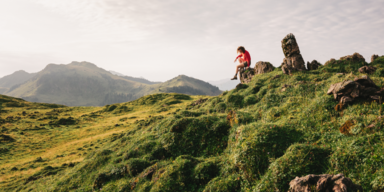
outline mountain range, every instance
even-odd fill
[[[5,95],[22,98],[28,101],[62,104],[70,106],[99,106],[130,101],[134,100],[146,95],[156,93],[181,93],[193,95],[208,95],[213,96],[218,95],[222,92],[219,88],[208,83],[194,78],[183,75],[178,76],[165,82],[152,82],[143,78],[130,77],[115,72],[111,72],[98,67],[94,64],[87,62],[73,62],[69,64],[49,64],[41,71],[37,73],[28,73],[24,71],[18,71],[0,79],[0,93]]]

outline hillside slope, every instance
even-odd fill
[[[114,75],[116,75],[124,78],[130,80],[135,81],[140,83],[149,84],[149,85],[163,83],[161,82],[153,82],[143,78],[140,78],[128,76],[114,71],[109,70],[111,71],[108,71]]]
[[[13,155],[22,153],[26,150],[32,153],[35,149],[23,140],[31,138],[32,130],[25,131],[30,125],[39,127],[39,120],[30,120],[25,117],[13,121],[6,116],[16,116],[24,110],[30,110],[27,114],[31,114],[33,107],[26,105],[19,108],[9,108],[7,101],[2,105],[7,106],[1,116],[4,133],[2,144],[5,155],[1,157],[0,168],[2,173],[0,187],[8,191],[220,191],[288,191],[289,182],[297,176],[304,176],[310,174],[335,174],[342,173],[364,188],[364,191],[379,191],[384,189],[384,134],[382,105],[367,98],[353,101],[350,105],[339,106],[333,95],[327,95],[328,88],[333,84],[365,75],[356,70],[363,65],[374,66],[378,68],[370,77],[375,84],[381,87],[384,83],[384,56],[372,63],[339,61],[312,71],[294,72],[290,75],[284,75],[279,67],[269,73],[254,76],[250,83],[227,92],[215,97],[193,98],[184,95],[160,94],[149,95],[132,102],[106,106],[102,108],[84,107],[69,107],[61,109],[62,112],[52,111],[43,116],[41,121],[49,122],[43,118],[51,118],[52,123],[42,123],[48,131],[38,133],[42,136],[52,139],[45,139],[44,146],[56,146],[57,137],[62,138],[56,130],[65,130],[78,131],[85,134],[105,131],[107,135],[96,140],[77,138],[81,144],[72,146],[66,151],[66,146],[50,151],[41,159],[36,159],[37,154],[26,160],[13,159]],[[111,130],[121,127],[116,135],[106,131]],[[142,119],[134,121],[139,114]]]
[[[36,102],[57,103],[72,106],[76,105],[89,106],[97,106],[102,104],[102,102],[108,104],[109,97],[121,97],[114,100],[116,102],[122,102],[135,99],[141,96],[136,95],[136,90],[145,85],[137,82],[127,80],[121,77],[116,76],[103,69],[99,68],[95,65],[87,62],[72,62],[71,64],[63,65],[50,64],[44,69],[35,75],[35,77],[13,89],[5,93],[8,95],[23,98],[29,101]]]
[[[22,70],[18,71],[17,71],[9,75],[0,78],[0,94],[5,92],[7,91],[14,86],[25,82],[27,81],[36,75],[36,73],[28,73]]]
[[[146,95],[156,92],[168,92],[183,93],[195,95],[217,95],[221,93],[216,87],[196,79],[185,77],[176,82],[172,81],[161,83],[151,82],[137,78],[133,78],[126,76],[123,77],[115,75],[88,62],[73,62],[67,65],[63,65],[49,64],[48,66],[26,82],[13,87],[3,94],[15,97],[23,98],[28,101],[35,102],[56,103],[71,106],[101,106],[109,104],[131,101]],[[157,91],[160,86],[163,91]]]
[[[150,93],[154,93],[161,92],[166,93],[170,93],[170,92],[187,94],[192,95],[207,95],[214,96],[218,95],[222,93],[218,88],[206,82],[190,77],[184,75],[180,75],[176,77],[163,83],[152,86],[155,90]]]
[[[109,142],[111,138],[118,137],[132,126],[141,122],[152,115],[163,116],[173,113],[177,110],[186,106],[186,103],[199,98],[198,96],[191,96],[176,94],[160,94],[145,97],[129,103],[121,104],[115,109],[115,105],[104,107],[67,107],[62,105],[39,103],[31,103],[23,100],[2,95],[0,95],[0,191],[14,191],[22,185],[34,183],[36,179],[55,174],[70,169],[74,166],[83,161],[87,154],[98,150],[103,147],[104,142]]]

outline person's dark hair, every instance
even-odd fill
[[[237,51],[240,51],[241,53],[245,53],[245,48],[243,46],[239,46],[237,49]]]

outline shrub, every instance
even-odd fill
[[[249,125],[239,127],[236,132],[236,136],[232,135],[236,140],[235,149],[234,154],[235,152],[234,164],[239,167],[244,178],[246,180],[251,183],[260,178],[265,172],[267,170],[270,163],[270,159],[274,159],[282,156],[287,148],[293,143],[300,141],[303,134],[291,127],[282,127],[274,125],[267,125],[251,124]]]
[[[4,105],[7,107],[23,107],[26,105],[24,103],[16,102],[9,102]]]
[[[227,105],[223,102],[218,103],[215,107],[216,111],[219,112],[225,112],[225,111],[227,107]]]
[[[227,101],[227,102],[232,104],[236,107],[242,107],[243,103],[243,101],[244,97],[242,95],[236,94],[232,94],[228,96]]]
[[[129,175],[133,177],[137,175],[143,171],[145,169],[151,165],[150,162],[147,161],[142,159],[136,158],[131,158],[133,159],[129,159],[127,165],[127,171]]]
[[[378,171],[383,168],[384,164],[382,154],[384,153],[384,149],[380,146],[382,143],[383,133],[375,133],[371,135],[362,136],[358,138],[354,138],[343,142],[338,143],[338,147],[337,147],[330,157],[330,170],[331,174],[344,173],[342,174],[347,175],[353,180],[360,180],[360,185],[363,187],[364,191],[373,191],[372,187],[384,186],[382,180],[380,185],[380,180],[376,179],[382,177],[382,174]],[[374,181],[375,186],[370,185]]]
[[[244,101],[245,105],[252,105],[257,103],[258,102],[257,98],[253,95],[248,95],[250,96],[245,97]]]
[[[161,139],[163,143],[166,148],[171,154],[176,156],[181,155],[187,154],[195,156],[205,155],[206,156],[221,154],[227,145],[227,141],[228,131],[230,127],[223,116],[201,116],[197,118],[183,118],[176,121],[171,124],[170,132],[162,135]]]
[[[114,114],[123,113],[129,112],[132,111],[132,108],[127,107],[129,106],[124,105],[120,105],[120,106],[113,108],[115,107],[111,107],[107,110],[109,110],[113,111]]]
[[[255,188],[255,191],[267,191],[271,189],[275,189],[281,191],[287,191],[289,187],[289,182],[297,176],[301,177],[310,174],[321,174],[326,172],[329,164],[328,159],[329,154],[331,153],[330,149],[316,146],[301,144],[294,144],[287,149],[286,153],[271,164],[267,172],[261,179],[259,183],[258,182]]]
[[[383,77],[384,75],[384,68],[379,68],[375,71],[374,75],[381,77]]]
[[[233,174],[226,177],[217,177],[211,180],[206,186],[204,190],[204,192],[232,192],[241,191],[240,175],[238,174]]]
[[[73,125],[77,123],[77,122],[73,117],[69,117],[67,118],[61,118],[58,120],[54,122],[50,123],[51,124],[66,125]]]
[[[153,176],[153,180],[157,181],[153,185],[151,191],[155,192],[164,191],[198,191],[199,186],[195,184],[195,180],[193,176],[193,169],[197,163],[197,160],[190,156],[180,156],[174,160],[171,164],[163,168],[158,170]]]
[[[180,112],[179,113],[179,114],[185,117],[198,117],[204,114],[201,112],[197,112],[185,110]]]
[[[105,112],[110,112],[114,110],[119,106],[116,105],[106,105],[103,110]]]
[[[218,175],[220,170],[218,166],[218,162],[213,160],[209,160],[198,164],[195,168],[194,171],[195,178],[197,183],[200,185],[206,185],[210,180]]]

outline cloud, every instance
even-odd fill
[[[109,68],[127,74],[134,72],[136,76],[152,77],[156,80],[163,80],[182,73],[208,80],[220,79],[233,73],[232,61],[237,46],[244,45],[251,53],[253,63],[259,60],[269,61],[278,67],[282,61],[281,40],[287,33],[294,33],[298,41],[303,56],[306,61],[316,59],[322,63],[331,58],[336,58],[356,52],[362,53],[367,59],[373,54],[383,54],[384,14],[382,10],[384,0],[318,0],[312,1],[294,0],[290,1],[278,0],[261,1],[245,0],[241,1],[227,0],[202,0],[198,1],[182,0],[142,0],[138,1],[128,0],[31,0],[54,14],[59,14],[72,22],[77,23],[79,36],[71,36],[74,40],[52,42],[52,49],[62,50],[68,53],[59,57],[86,58],[105,68]],[[211,70],[217,71],[213,77]],[[159,69],[165,72],[159,73]],[[146,64],[136,65],[143,62]]]

